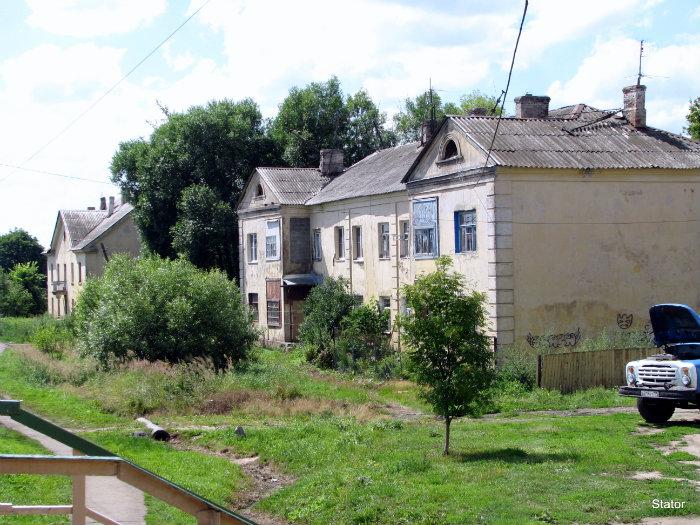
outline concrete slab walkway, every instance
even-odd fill
[[[86,498],[87,506],[100,513],[124,525],[145,525],[146,506],[143,493],[127,484],[113,477],[91,476],[86,478]],[[67,446],[55,440],[33,430],[4,416],[0,416],[0,424],[29,438],[36,441],[54,455],[72,455],[72,450]],[[8,346],[0,343],[0,354]],[[98,523],[88,518],[87,523]]]

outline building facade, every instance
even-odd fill
[[[77,298],[87,277],[102,274],[106,263],[113,254],[126,253],[136,257],[140,251],[139,235],[131,216],[133,208],[130,204],[116,204],[113,196],[108,199],[102,197],[99,209],[93,207],[86,210],[59,210],[50,246],[46,253],[47,261],[47,311],[55,317],[62,317],[72,312]]]
[[[632,86],[624,89],[624,110],[603,111],[583,104],[550,110],[548,97],[523,96],[516,99],[516,116],[499,119],[481,114],[448,117],[420,142],[379,151],[346,169],[339,165],[340,152],[325,152],[319,169],[260,168],[252,175],[239,206],[241,234],[241,283],[246,299],[258,312],[260,325],[270,341],[294,341],[301,318],[301,305],[310,287],[329,275],[347,278],[352,293],[366,301],[376,299],[394,315],[403,309],[401,287],[422,273],[434,270],[436,257],[447,254],[472,288],[488,294],[491,333],[495,346],[519,342],[533,346],[574,347],[583,337],[593,337],[604,329],[625,332],[648,329],[648,307],[657,302],[680,302],[700,307],[700,164],[700,144],[684,137],[646,126],[644,107],[645,86]],[[280,253],[267,249],[278,245]]]

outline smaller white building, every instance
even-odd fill
[[[131,216],[134,207],[127,203],[122,204],[115,201],[114,197],[101,197],[99,210],[91,206],[85,210],[59,210],[50,246],[45,254],[47,258],[47,308],[49,313],[56,317],[62,317],[72,312],[77,298],[87,277],[102,274],[105,265],[111,256],[118,253],[126,253],[136,257],[140,251],[140,242],[139,235]]]

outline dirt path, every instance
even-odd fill
[[[89,476],[86,480],[86,494],[87,506],[125,525],[145,525],[146,508],[143,493],[127,484],[111,476]],[[72,455],[71,448],[29,428],[16,422],[8,417],[0,416],[0,424],[38,442],[51,453],[57,455]],[[89,518],[88,523],[97,523]]]

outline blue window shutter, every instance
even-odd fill
[[[461,253],[460,226],[460,211],[454,211],[454,224],[455,246],[455,253]]]

